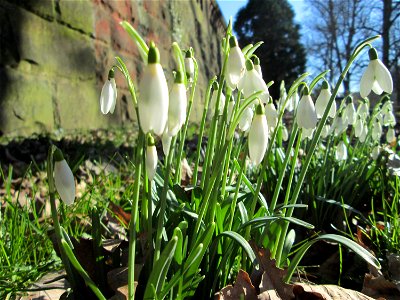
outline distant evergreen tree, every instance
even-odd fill
[[[270,88],[270,92],[274,99],[279,98],[279,88],[281,80],[285,81],[286,87],[294,81],[300,74],[304,73],[306,61],[305,51],[303,46],[300,42],[299,25],[294,23],[294,13],[287,0],[249,0],[246,6],[240,9],[236,16],[236,20],[234,26],[240,46],[243,47],[250,43],[255,43],[259,41],[264,41],[264,44],[254,53],[260,58],[263,75],[265,82],[274,81],[274,85]]]

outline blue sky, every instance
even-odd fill
[[[228,21],[230,16],[232,16],[234,21],[235,16],[238,10],[242,7],[246,5],[247,1],[248,0],[216,0],[219,5],[221,9],[223,15],[226,21]],[[304,8],[305,3],[304,0],[289,0],[289,3],[293,6],[295,13],[295,19],[297,23],[301,24],[303,19],[305,15],[304,12],[306,11]]]

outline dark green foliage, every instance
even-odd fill
[[[300,26],[294,23],[294,13],[289,3],[285,0],[276,1],[274,0],[249,0],[246,6],[241,9],[236,16],[236,20],[234,26],[239,42],[242,47],[250,43],[255,43],[261,40],[265,42],[255,54],[260,58],[260,64],[262,69],[265,82],[273,81],[276,83],[270,88],[270,92],[274,99],[279,98],[279,83],[283,80],[287,83],[293,82],[305,70],[306,58],[304,47],[300,42]]]

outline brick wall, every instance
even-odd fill
[[[115,114],[104,116],[99,111],[99,96],[109,68],[115,63],[114,56],[120,56],[125,62],[136,84],[144,65],[133,42],[118,23],[122,20],[128,20],[148,41],[153,40],[160,47],[161,61],[167,73],[167,77],[172,83],[172,76],[170,72],[174,67],[170,45],[175,40],[182,48],[193,47],[200,67],[199,84],[202,88],[197,89],[192,121],[198,121],[200,117],[205,87],[209,79],[217,73],[221,62],[220,43],[225,25],[217,4],[211,0],[184,1],[152,0],[115,0],[111,1],[101,0],[72,1],[68,0],[0,0],[0,135],[13,136],[26,136],[36,133],[63,133],[75,130],[127,126],[135,122],[135,115],[129,94],[123,76],[117,73],[116,78],[119,93]]]

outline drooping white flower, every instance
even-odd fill
[[[393,108],[392,104],[390,100],[388,100],[383,104],[381,114],[382,112],[382,118],[381,123],[382,121],[383,126],[394,126],[396,125],[396,121],[395,117],[393,113]]]
[[[382,126],[378,119],[377,119],[373,122],[372,129],[372,137],[373,141],[378,142],[379,142],[382,134]]]
[[[258,57],[256,56],[255,55],[254,62],[254,69],[258,72],[261,77],[262,77],[262,70],[260,66],[260,61]]]
[[[396,141],[395,131],[393,127],[389,127],[389,128],[386,135],[386,139],[389,144],[390,144]]]
[[[346,160],[347,158],[347,148],[344,142],[342,141],[340,141],[337,146],[335,153],[335,156],[337,160]]]
[[[108,79],[103,86],[101,93],[100,100],[100,108],[102,113],[104,114],[113,113],[115,109],[117,96],[117,90],[114,75],[114,71],[115,70],[111,69],[108,75]]]
[[[360,142],[363,142],[361,143],[365,142],[366,138],[368,134],[368,126],[364,125],[362,129],[362,132],[359,138]]]
[[[370,61],[367,68],[364,73],[361,79],[360,84],[360,94],[363,98],[368,96],[372,90],[379,95],[384,91],[390,94],[393,90],[393,83],[391,75],[389,71],[379,58],[378,60],[378,55],[376,49],[372,48],[369,51],[369,55]]]
[[[275,128],[276,125],[278,121],[278,114],[276,109],[273,103],[271,97],[270,100],[266,105],[265,108],[265,112],[268,124],[270,128]]]
[[[285,125],[283,123],[282,128],[282,139],[283,141],[287,141],[289,137],[288,131]]]
[[[181,128],[185,122],[186,118],[187,101],[186,88],[184,83],[183,74],[179,70],[176,74],[175,82],[174,82],[169,99],[170,101],[168,111],[168,128],[170,136],[175,136]]]
[[[251,124],[249,135],[248,145],[249,149],[249,157],[253,164],[259,165],[263,159],[268,145],[268,126],[267,121],[262,104],[258,104],[256,108],[256,113]]]
[[[216,107],[218,98],[218,92],[219,86],[217,82],[214,82],[213,86],[213,90],[209,106],[210,110],[209,111],[212,117],[215,113],[216,108],[217,109],[218,115],[222,115],[224,110],[226,98],[222,91],[221,94],[218,107]]]
[[[371,156],[373,160],[377,160],[382,149],[379,145],[377,145],[372,149]]]
[[[323,128],[322,129],[321,134],[322,138],[326,138],[330,133],[330,126],[329,124],[325,124]]]
[[[324,81],[319,95],[316,101],[315,106],[316,111],[317,115],[318,118],[322,118],[323,115],[326,109],[332,94],[330,90],[329,85],[326,80]],[[336,113],[336,102],[334,101],[329,111],[329,117],[334,118]]]
[[[241,50],[238,45],[236,37],[231,36],[229,40],[230,48],[229,54],[227,62],[225,76],[227,84],[231,89],[231,90],[235,90],[240,80],[243,76],[245,71],[245,59],[243,54]]]
[[[299,96],[296,90],[292,95],[288,101],[287,107],[286,108],[288,112],[291,112],[296,109],[299,101]]]
[[[299,128],[308,129],[315,129],[317,122],[317,115],[315,109],[314,104],[310,95],[307,87],[304,88],[304,93],[298,105],[297,110],[296,117],[296,121],[299,127]]]
[[[161,137],[163,152],[166,157],[169,153],[170,148],[172,139],[172,137],[169,133],[168,126],[166,126],[166,127],[163,134],[162,135],[162,139]]]
[[[369,105],[368,98],[364,98],[363,100],[362,98],[360,105],[358,106],[357,113],[360,116],[365,120],[368,117],[369,113]]]
[[[146,170],[148,178],[151,180],[154,178],[156,172],[158,160],[158,157],[156,149],[155,144],[154,138],[149,133],[147,140],[146,154],[145,163]]]
[[[312,139],[313,135],[315,129],[313,128],[310,129],[304,128],[303,127],[302,132],[301,140],[309,139],[310,140]]]
[[[186,72],[189,78],[193,78],[194,76],[195,68],[193,59],[193,55],[190,49],[186,51],[185,57],[184,61],[185,67]]]
[[[348,102],[344,111],[344,114],[346,118],[346,123],[349,125],[354,125],[357,119],[356,118],[357,115],[356,112],[352,99],[352,97],[348,97]]]
[[[259,74],[254,68],[253,63],[248,59],[245,64],[246,66],[246,70],[244,76],[240,80],[238,84],[238,89],[242,91],[246,98],[256,92],[261,91],[263,92],[258,96],[262,101],[263,103],[267,103],[269,96],[269,91],[267,85]]]
[[[253,110],[249,107],[247,107],[243,112],[239,120],[239,129],[244,132],[248,131],[250,128],[251,122],[253,118]]]
[[[144,133],[153,132],[157,135],[161,136],[165,128],[167,122],[168,116],[169,99],[167,82],[161,65],[160,64],[159,51],[152,42],[151,42],[148,54],[148,64],[145,66],[139,87],[140,95],[138,99],[138,106],[140,125]]]
[[[343,114],[342,112],[339,112],[336,116],[333,122],[331,130],[334,130],[336,136],[337,136],[344,132],[347,128],[347,124],[344,119]]]
[[[362,135],[364,127],[365,126],[363,118],[359,115],[354,127],[355,137],[359,138]]]
[[[54,153],[54,180],[55,186],[59,194],[61,199],[65,204],[69,205],[73,204],[75,197],[76,190],[75,187],[75,183],[72,171],[65,160],[62,153],[59,149],[56,149]]]

